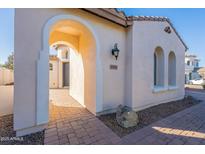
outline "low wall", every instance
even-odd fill
[[[13,86],[0,86],[0,116],[11,114],[13,114]]]
[[[14,75],[13,70],[5,69],[7,68],[0,67],[0,85],[4,85],[9,84],[13,82],[14,82]]]

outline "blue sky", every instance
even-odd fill
[[[139,8],[141,9],[135,8],[137,9],[123,9],[127,15],[138,15],[159,16],[165,16],[171,19],[172,22],[175,27],[189,48],[190,52],[195,54],[201,59],[200,66],[205,66],[205,13],[205,9],[145,9]],[[0,9],[0,21],[4,21],[0,23],[0,63],[2,63],[6,60],[8,55],[14,50],[14,9]]]
[[[0,27],[0,62],[1,64],[4,63],[10,53],[14,51],[14,9],[0,9],[0,22],[1,20]]]

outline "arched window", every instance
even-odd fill
[[[161,47],[157,47],[155,50],[154,55],[154,86],[164,86],[164,55],[163,51]]]
[[[171,51],[169,54],[168,61],[168,82],[169,86],[176,86],[176,58],[175,53]]]

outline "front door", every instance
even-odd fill
[[[64,86],[69,86],[69,62],[65,63],[63,63],[63,86],[66,87]]]

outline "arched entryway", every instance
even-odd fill
[[[99,49],[100,49],[98,39],[96,34],[91,25],[82,19],[78,17],[70,15],[60,15],[52,18],[46,23],[43,32],[43,39],[42,50],[39,59],[37,63],[37,117],[37,124],[42,124],[48,122],[48,117],[49,83],[49,46],[54,43],[59,41],[63,41],[71,45],[75,52],[73,52],[73,58],[76,58],[76,53],[78,59],[82,59],[83,70],[77,73],[77,76],[82,75],[84,77],[80,76],[80,80],[84,79],[80,82],[80,86],[74,83],[72,91],[72,96],[88,109],[88,110],[94,114],[102,110],[102,98],[103,94],[102,85],[103,87],[102,78],[102,69],[100,56]],[[78,80],[77,78],[73,81]]]

